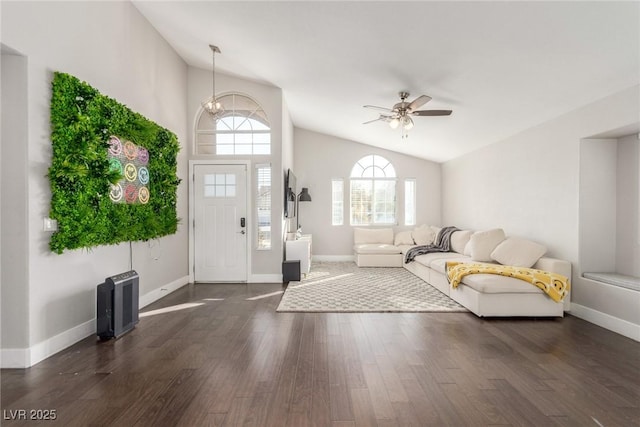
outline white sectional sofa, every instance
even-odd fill
[[[357,266],[397,267],[398,251],[402,261],[400,265],[426,282],[465,307],[478,316],[497,317],[562,317],[570,307],[570,295],[566,296],[562,302],[556,302],[535,286],[520,279],[489,274],[477,274],[466,276],[457,288],[451,288],[445,270],[447,261],[500,264],[534,268],[571,277],[571,264],[567,261],[542,256],[547,251],[544,246],[527,240],[514,237],[506,237],[501,229],[474,232],[469,230],[456,231],[451,236],[451,248],[449,252],[437,252],[416,256],[412,262],[404,263],[405,255],[410,248],[416,246],[414,237],[418,238],[422,244],[438,232],[440,228],[430,227],[431,233],[426,232],[422,226],[413,231],[397,233],[392,243],[388,234],[394,235],[391,229],[363,232],[357,232],[360,243],[354,247]],[[371,241],[384,235],[386,243],[378,243]],[[376,253],[376,246],[381,252]]]

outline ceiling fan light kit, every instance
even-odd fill
[[[452,114],[452,110],[418,110],[416,109],[433,99],[425,94],[420,96],[410,103],[406,101],[410,94],[404,90],[398,93],[401,101],[397,103],[391,108],[380,107],[371,105],[366,105],[363,107],[384,111],[384,113],[380,113],[378,118],[364,123],[367,124],[377,121],[386,121],[392,129],[396,129],[401,126],[402,132],[402,139],[408,138],[408,131],[413,128],[414,122],[411,116],[443,116]]]
[[[212,45],[208,45],[212,51],[212,62],[213,66],[212,71],[212,96],[208,99],[202,102],[202,107],[212,119],[216,122],[221,116],[224,111],[222,104],[216,99],[215,82],[215,53],[221,53],[220,49],[216,46]]]

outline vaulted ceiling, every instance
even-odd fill
[[[640,83],[640,2],[437,2],[361,1],[293,2],[133,1],[135,5],[190,66],[211,70],[210,44],[218,45],[223,53],[216,56],[216,71],[271,84],[282,89],[295,126],[436,161],[444,161],[498,141],[601,98]],[[390,107],[398,101],[398,91],[410,91],[409,101],[424,93],[434,98],[423,109],[453,109],[449,117],[418,117],[407,139],[383,122],[362,125],[379,115],[362,107],[366,104]]]

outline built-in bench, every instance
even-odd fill
[[[616,273],[612,273],[586,272],[588,273],[583,273],[583,277],[596,281],[613,285],[622,287],[633,290],[640,291],[640,278],[631,276],[624,275]]]

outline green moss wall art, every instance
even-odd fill
[[[103,95],[86,83],[68,74],[56,72],[52,80],[51,119],[52,162],[48,172],[52,195],[50,217],[58,221],[58,230],[51,235],[50,249],[59,255],[66,249],[88,248],[128,241],[146,240],[175,233],[177,229],[177,190],[180,180],[177,176],[177,156],[179,146],[176,135],[112,99]]]

